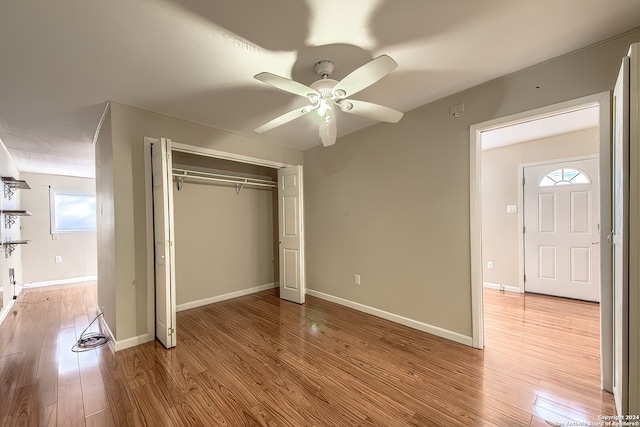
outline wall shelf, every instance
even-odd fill
[[[15,222],[18,216],[32,216],[31,212],[24,210],[0,210],[0,214],[6,215],[4,219],[5,224],[5,228],[10,229]]]
[[[2,243],[3,248],[4,246],[5,254],[5,258],[9,258],[12,254],[18,245],[26,244],[29,243],[29,240],[16,240],[14,241],[7,241]]]
[[[1,177],[1,179],[4,184],[4,197],[10,200],[13,195],[17,189],[29,189],[31,188],[26,181],[17,179],[13,177]]]

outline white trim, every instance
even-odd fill
[[[487,289],[492,289],[509,292],[518,293],[523,293],[523,292],[520,287],[515,286],[511,286],[494,283],[488,282],[483,282],[483,287]]]
[[[0,326],[3,322],[8,316],[12,308],[15,303],[15,299],[10,299],[4,307],[0,311]]]
[[[133,347],[155,340],[155,337],[149,334],[144,334],[138,336],[119,341],[113,340],[114,345],[114,349],[116,352],[122,350]]]
[[[283,168],[291,165],[280,162],[273,161],[229,152],[225,152],[176,142],[172,141],[172,151],[176,151],[203,156],[217,158],[237,162],[263,166],[278,169]]]
[[[456,342],[469,346],[472,346],[472,337],[467,336],[432,325],[391,313],[372,307],[338,297],[309,289],[305,292],[309,295],[316,297],[341,305],[369,314],[397,323]]]
[[[97,281],[97,276],[86,276],[84,277],[80,277],[64,279],[59,279],[50,281],[34,282],[27,284],[23,284],[22,288],[26,289],[38,287],[42,287],[59,285],[76,283],[93,281]]]
[[[611,93],[606,91],[580,98],[475,124],[470,127],[470,249],[473,347],[478,348],[484,347],[484,327],[482,294],[483,282],[482,259],[481,176],[481,132],[527,120],[543,117],[563,111],[568,111],[589,104],[598,104],[600,111],[600,195],[601,207],[611,207],[610,171],[610,113]],[[610,391],[612,382],[612,369],[613,345],[612,336],[613,326],[611,288],[611,253],[606,251],[605,245],[601,245],[601,349],[602,383],[603,389]],[[601,241],[605,241],[610,227],[611,219],[609,209],[601,209]]]
[[[103,112],[100,120],[93,137],[92,144],[95,146],[97,143],[98,138],[105,119],[110,109],[110,101],[107,101],[106,104],[105,108]]]
[[[114,335],[108,326],[105,320],[104,321],[104,316],[99,316],[101,331],[108,336],[110,344],[115,352],[133,347],[148,342],[152,341],[156,338],[149,334],[145,334],[123,340],[119,341],[116,340]],[[100,307],[96,307],[96,315],[100,315],[101,311]]]
[[[482,285],[483,281],[482,236],[482,200],[481,196],[482,192],[481,180],[482,172],[481,128],[471,125],[470,130],[470,254],[472,330],[472,347],[479,349],[484,349],[484,318]]]
[[[232,292],[216,296],[194,301],[176,305],[176,311],[178,312],[211,304],[231,299],[274,288],[279,286],[279,282],[276,282],[267,284]]]

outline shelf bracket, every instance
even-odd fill
[[[14,194],[14,188],[11,186],[7,184],[4,184],[4,197],[8,199],[8,200],[12,200],[11,199]]]
[[[5,250],[5,258],[9,258],[12,254],[14,251],[16,247],[16,244],[5,243],[3,246],[4,246]]]
[[[15,224],[17,216],[10,214],[5,214],[5,220],[4,218],[5,224],[5,228],[7,229],[11,229],[11,227]]]
[[[244,187],[244,184],[236,184],[236,195],[240,195],[239,194]]]
[[[183,177],[179,177],[177,180],[177,190],[180,191],[181,191],[184,185],[184,179]]]

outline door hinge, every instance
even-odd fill
[[[524,274],[524,282],[526,282],[526,274]]]
[[[174,334],[175,333],[175,329],[173,328],[168,328],[168,335],[170,336]]]
[[[165,156],[166,160],[171,160],[171,153],[167,152],[166,154],[165,152]]]
[[[172,247],[173,245],[173,241],[167,241],[169,247]]]
[[[523,234],[526,233],[526,228],[527,227],[523,226]]]

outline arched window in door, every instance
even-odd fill
[[[564,185],[589,184],[591,181],[586,173],[577,169],[571,168],[560,168],[549,173],[540,180],[539,187],[547,187]]]

